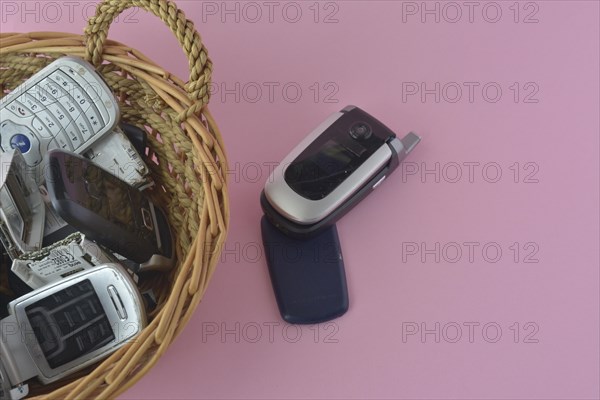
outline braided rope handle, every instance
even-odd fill
[[[200,111],[209,101],[209,88],[212,72],[212,63],[202,42],[201,38],[192,21],[188,20],[183,12],[171,0],[103,0],[98,4],[95,15],[89,19],[85,32],[86,59],[97,67],[103,62],[103,50],[110,26],[114,19],[125,10],[134,7],[140,8],[152,13],[163,21],[176,36],[188,59],[190,73],[189,80],[185,88],[193,104],[185,113],[186,118]]]

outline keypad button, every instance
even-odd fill
[[[70,118],[65,110],[57,103],[53,103],[53,104],[48,105],[47,109],[54,117],[58,122],[61,127],[65,127],[66,126],[71,122],[71,118]]]
[[[101,121],[93,106],[92,106],[85,111],[85,114],[93,132],[96,133],[100,132],[103,129],[104,125],[102,121]]]
[[[81,133],[81,137],[82,137],[84,142],[87,142],[94,134],[94,133],[91,129],[87,123],[87,118],[85,115],[81,115],[81,116],[75,120],[75,124]],[[75,150],[77,150],[77,146],[76,148],[74,144]]]
[[[67,138],[71,144],[71,150],[75,150],[75,149],[80,147],[82,142],[81,138],[82,138],[81,134],[74,121],[68,125],[64,128],[64,132]]]
[[[14,100],[5,108],[10,111],[16,116],[19,118],[28,118],[34,115],[30,110],[17,100]]]
[[[61,103],[69,115],[71,120],[74,121],[84,112],[81,109],[75,102],[71,97],[65,97],[63,101]]]
[[[61,131],[62,127],[58,122],[52,115],[51,113],[46,110],[42,110],[37,113],[37,115],[45,126],[48,128],[45,135],[43,134],[39,136],[47,138],[50,137],[54,137],[57,133]]]
[[[56,149],[62,149],[59,143],[54,139],[53,139],[47,143],[47,149],[48,151]],[[64,149],[67,150],[69,149]]]
[[[78,335],[74,337],[76,345],[77,345],[79,352],[83,352],[87,351],[88,347],[87,345],[86,347],[85,337],[82,335]]]
[[[47,77],[38,83],[38,84],[43,90],[59,102],[63,102],[68,95],[67,91],[62,89],[60,85],[54,81]]]
[[[21,96],[18,99],[19,102],[29,109],[29,111],[35,114],[46,108],[32,96],[30,94],[26,93]]]
[[[73,149],[71,143],[71,141],[67,136],[65,132],[59,132],[54,138],[58,145],[58,148],[63,149],[61,150],[72,151]]]
[[[33,97],[44,106],[47,107],[52,104],[56,102],[57,100],[44,90],[41,86],[37,85],[35,86],[26,92],[29,94]]]
[[[77,87],[73,87],[73,97],[82,110],[86,110],[88,108],[92,105],[91,101],[81,88]]]
[[[48,137],[52,136],[51,132],[49,132],[47,127],[46,126],[41,120],[40,118],[36,117],[32,120],[32,126],[36,135],[43,137]]]
[[[47,77],[53,81],[57,83],[69,96],[73,97],[73,87],[76,86],[76,83],[66,75],[60,71],[56,71]]]
[[[58,329],[60,330],[61,336],[67,335],[71,332],[74,325],[69,320],[68,318],[65,318],[66,314],[61,314],[63,315],[56,315],[55,317]]]

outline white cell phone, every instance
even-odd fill
[[[44,385],[61,379],[106,357],[138,335],[147,324],[141,296],[131,277],[122,267],[116,264],[106,264],[73,275],[20,297],[8,305],[10,316],[0,321],[0,373],[6,399],[15,398],[19,394],[27,394],[26,381],[36,376]]]
[[[24,83],[0,100],[0,151],[7,151],[17,148],[22,152],[28,166],[33,168],[40,165],[47,151],[53,149],[60,149],[82,154],[94,143],[115,128],[119,118],[118,104],[110,89],[92,65],[81,59],[73,57],[61,57],[35,74]]]

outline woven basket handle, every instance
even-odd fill
[[[104,43],[107,37],[109,28],[114,19],[125,10],[132,7],[137,7],[153,13],[169,26],[170,30],[175,34],[189,61],[190,77],[185,89],[194,104],[188,112],[192,113],[197,111],[207,104],[209,99],[209,88],[212,71],[212,63],[208,57],[206,49],[202,43],[201,38],[194,26],[193,22],[187,19],[182,11],[171,0],[103,0],[97,6],[95,16],[91,17],[85,30],[86,50],[86,59],[96,66],[102,64]]]

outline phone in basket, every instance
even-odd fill
[[[90,239],[112,251],[140,265],[138,271],[167,269],[173,266],[174,260],[173,236],[165,214],[161,209],[153,204],[145,194],[84,158],[75,154],[52,149],[47,155],[46,174],[46,183],[52,207],[63,220]]]
[[[1,321],[0,360],[0,374],[6,398],[18,398],[27,394],[25,381],[35,377],[45,384],[51,383],[104,358],[138,335],[147,324],[142,298],[135,284],[127,272],[118,264],[106,264],[77,274],[31,292],[11,302],[8,307],[10,315]]]
[[[37,250],[41,248],[45,217],[45,208],[42,197],[31,173],[28,168],[22,155],[18,149],[14,149],[6,153],[0,153],[0,240],[7,252],[13,259],[26,252]]]
[[[61,57],[35,74],[24,83],[0,100],[0,151],[6,151],[17,148],[22,152],[28,166],[35,167],[40,165],[47,151],[51,149],[61,149],[78,153],[83,153],[95,142],[113,129],[119,118],[119,109],[114,95],[93,66],[81,59],[73,57]]]

